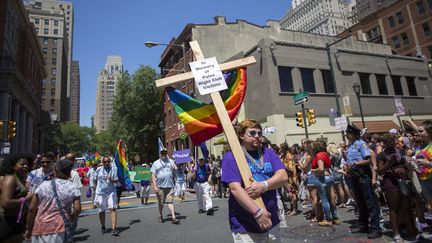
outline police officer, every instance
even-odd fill
[[[354,233],[368,233],[367,237],[370,239],[374,239],[380,237],[382,233],[379,224],[379,212],[378,201],[373,189],[372,184],[371,155],[371,151],[368,146],[368,144],[360,138],[361,130],[353,125],[348,125],[346,132],[347,139],[349,140],[349,145],[346,152],[347,172],[352,176],[352,185],[359,211],[359,226],[351,231]],[[369,216],[370,218],[370,225],[369,222]]]

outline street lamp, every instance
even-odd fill
[[[183,42],[181,45],[175,44],[168,44],[151,41],[147,41],[143,44],[147,47],[150,48],[161,45],[166,46],[180,47],[182,48],[183,60],[183,72],[186,72],[187,68],[186,67],[186,50],[185,45]]]
[[[359,83],[354,83],[353,86],[352,86],[355,93],[357,97],[359,105],[360,113],[362,121],[362,124],[363,128],[366,128],[364,118],[361,102],[360,97],[360,91],[361,87]]]

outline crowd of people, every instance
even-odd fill
[[[237,125],[237,134],[251,173],[250,182],[245,184],[232,152],[228,149],[221,158],[211,155],[207,158],[202,157],[190,163],[178,164],[169,158],[167,149],[161,149],[158,160],[141,166],[149,167],[152,174],[151,179],[141,181],[137,196],[141,197],[141,204],[148,204],[151,187],[156,195],[158,206],[158,222],[164,223],[163,211],[164,205],[169,207],[172,224],[179,224],[174,204],[175,196],[181,202],[185,201],[187,192],[196,193],[198,213],[214,214],[213,197],[229,197],[228,204],[229,223],[234,242],[280,242],[280,228],[286,227],[286,220],[303,212],[307,219],[321,227],[337,226],[342,223],[337,213],[339,209],[350,208],[358,217],[358,223],[351,225],[351,233],[366,233],[369,240],[381,237],[383,216],[388,213],[394,242],[403,242],[406,237],[414,237],[418,240],[423,239],[422,232],[428,225],[425,215],[432,207],[432,121],[426,121],[418,126],[411,121],[411,129],[403,132],[393,129],[383,134],[373,134],[349,124],[345,134],[346,142],[327,143],[326,139],[310,140],[306,138],[290,146],[286,143],[277,146],[264,137],[261,126],[258,122],[248,119]],[[116,236],[120,233],[117,228],[117,210],[122,189],[115,166],[110,157],[102,157],[100,163],[93,163],[84,174],[76,169],[75,156],[70,153],[60,157],[49,152],[36,157],[28,154],[15,154],[0,158],[0,239],[9,242],[20,242],[25,239],[30,239],[34,242],[71,242],[81,209],[81,177],[85,177],[84,181],[90,183],[87,197],[91,198],[94,208],[98,208],[102,234],[106,234],[105,212],[109,211],[111,220],[111,234]]]

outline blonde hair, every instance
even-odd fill
[[[326,149],[329,155],[330,154],[338,154],[339,152],[337,147],[334,143],[330,143],[327,147]]]
[[[239,124],[237,128],[238,137],[239,137],[243,136],[248,128],[257,128],[261,130],[262,132],[262,128],[259,122],[255,120],[251,119],[246,119]]]

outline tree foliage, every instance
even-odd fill
[[[143,160],[152,160],[158,157],[157,144],[157,138],[161,133],[159,125],[162,118],[163,110],[163,91],[157,88],[154,81],[159,77],[154,69],[149,66],[145,66],[141,65],[132,76],[126,72],[120,77],[116,85],[116,91],[113,114],[111,119],[109,131],[115,139],[123,139],[126,144],[126,151],[128,156],[140,155]]]
[[[76,153],[80,155],[84,153],[88,150],[91,145],[91,141],[95,134],[95,130],[87,127],[81,127],[77,124],[72,122],[66,122],[62,123],[57,123],[53,124],[50,128],[50,134],[48,142],[48,151],[55,151],[64,154],[70,152]]]

